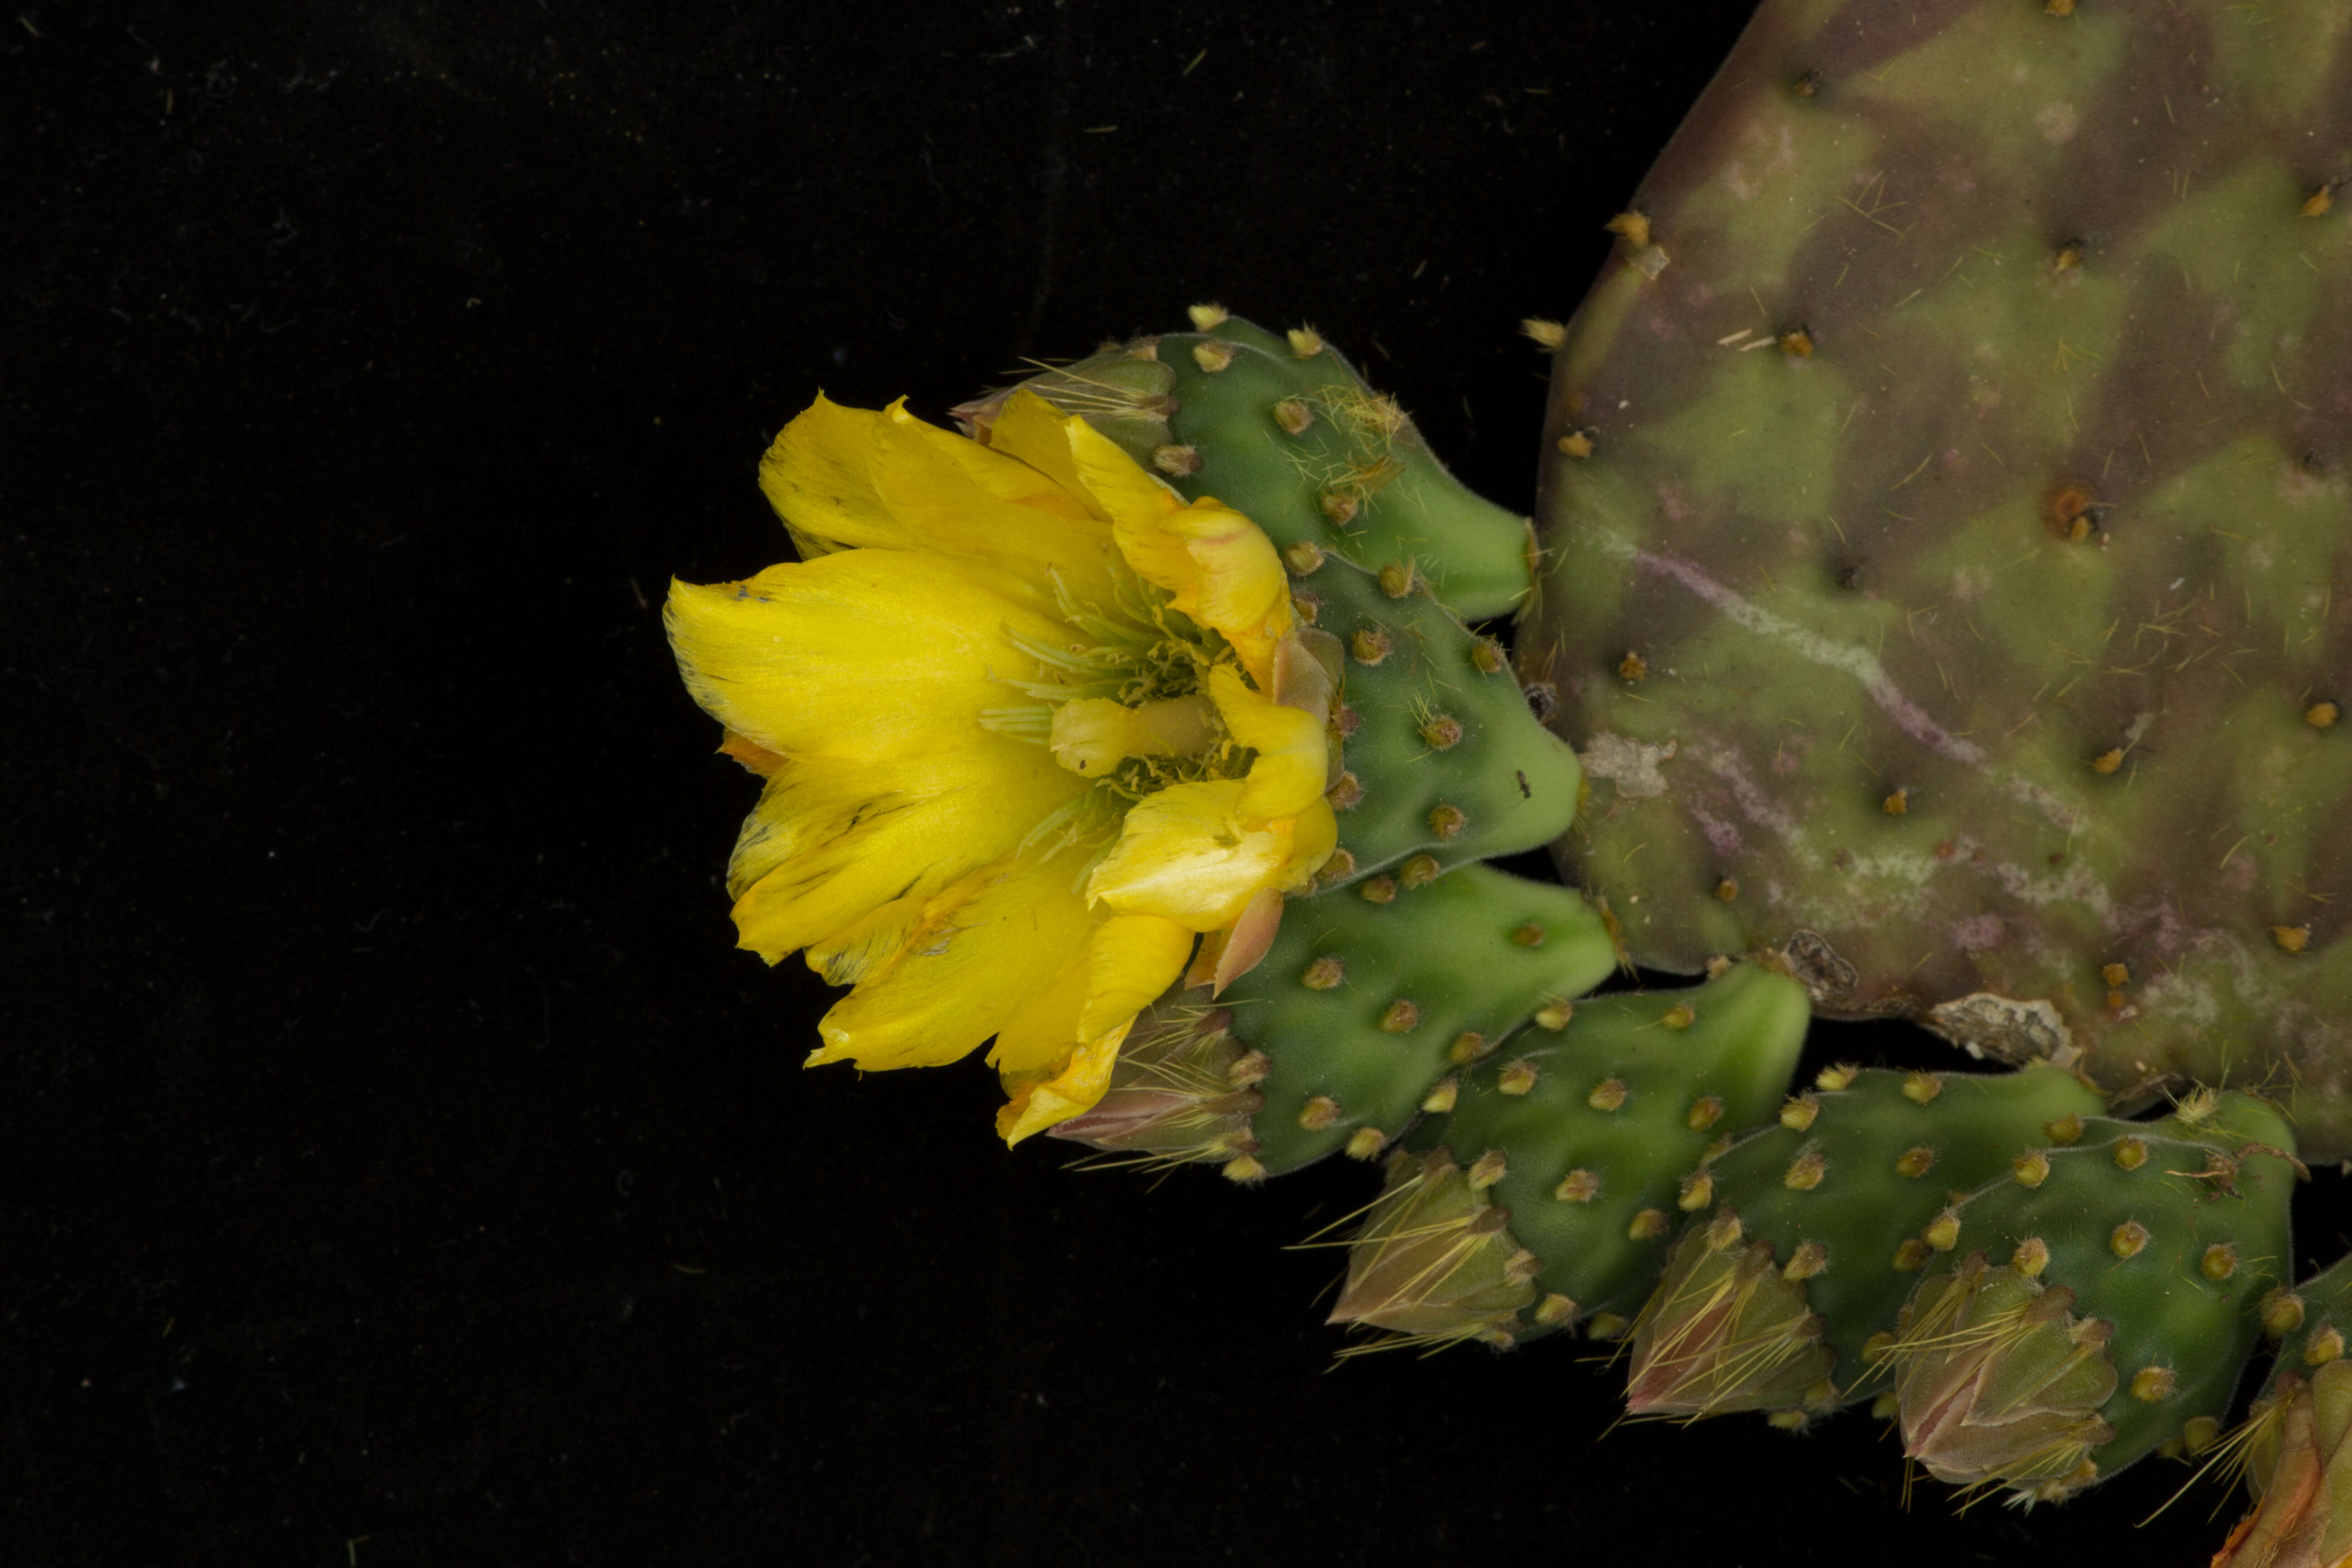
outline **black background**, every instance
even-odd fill
[[[1246,1193],[1207,1176],[1074,1173],[1050,1140],[1003,1150],[986,1069],[800,1075],[823,988],[735,951],[717,873],[753,789],[679,689],[657,623],[667,577],[741,577],[785,553],[752,477],[766,439],[817,390],[867,406],[903,393],[929,416],[1035,357],[1074,354],[1213,297],[1276,327],[1310,319],[1402,398],[1474,487],[1528,505],[1544,366],[1515,322],[1571,310],[1606,253],[1601,230],[1737,34],[1742,4],[978,5],[655,4],[72,5],[39,0],[0,20],[0,775],[9,928],[0,1017],[0,1553],[12,1563],[1476,1563],[1542,1560],[1983,1562],[2032,1548],[2200,1563],[2221,1533],[2210,1489],[2135,1533],[2180,1473],[2154,1464],[2059,1511],[1953,1510],[1932,1482],[1904,1506],[1896,1444],[1859,1413],[1794,1440],[1749,1419],[1610,1432],[1614,1383],[1580,1343],[1346,1363],[1319,1320],[1337,1255],[1282,1249],[1367,1195],[1365,1171],[1328,1166]],[[1819,1055],[1945,1061],[1921,1037],[1822,1029]]]

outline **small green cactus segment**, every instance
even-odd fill
[[[1581,995],[1615,968],[1614,947],[1601,920],[1576,891],[1473,865],[1439,876],[1433,863],[1391,879],[1291,903],[1266,958],[1218,997],[1236,1041],[1265,1057],[1269,1068],[1256,1087],[1265,1102],[1252,1124],[1265,1173],[1292,1170],[1344,1146],[1364,1159],[1379,1153],[1415,1120],[1433,1084],[1495,1047],[1528,1019]]]
[[[1467,630],[1404,561],[1374,571],[1328,556],[1294,579],[1294,595],[1303,612],[1344,648],[1337,724],[1346,769],[1328,796],[1337,813],[1339,851],[1322,876],[1325,888],[1358,881],[1424,854],[1444,868],[1539,847],[1565,829],[1577,812],[1581,780],[1573,752],[1532,715],[1498,643]]]
[[[1452,1110],[1413,1134],[1415,1145],[1446,1144],[1461,1158],[1494,1161],[1493,1201],[1509,1213],[1510,1237],[1540,1262],[1533,1286],[1549,1307],[1519,1325],[1522,1335],[1633,1310],[1654,1281],[1674,1224],[1685,1209],[1689,1178],[1713,1145],[1735,1129],[1766,1118],[1785,1091],[1803,1043],[1810,1012],[1801,985],[1759,965],[1738,963],[1694,990],[1595,996],[1547,1017],[1452,1086]]]
[[[2103,1098],[2066,1071],[2044,1066],[1999,1075],[1830,1068],[1818,1087],[1783,1106],[1780,1123],[1748,1135],[1706,1166],[1706,1198],[1716,1205],[1709,1222],[1693,1225],[1677,1242],[1662,1282],[1640,1315],[1633,1346],[1627,1403],[1635,1415],[1697,1416],[1740,1410],[1826,1411],[1871,1394],[1869,1341],[1891,1330],[1930,1251],[1916,1237],[1935,1221],[1954,1191],[1966,1192],[1999,1176],[2104,1110]]]
[[[2235,1093],[2197,1097],[2159,1123],[2091,1122],[2081,1143],[2049,1151],[1969,1194],[1921,1234],[1938,1257],[1921,1276],[1891,1352],[1907,1452],[1940,1479],[2053,1501],[2172,1441],[2188,1447],[2221,1417],[2262,1328],[2262,1308],[2290,1253],[2288,1205],[2298,1168],[2285,1121],[2265,1102]]]
[[[1282,547],[1313,546],[1375,571],[1395,561],[1413,563],[1463,616],[1484,618],[1517,611],[1528,595],[1532,557],[1530,522],[1477,498],[1451,476],[1394,400],[1372,390],[1341,354],[1307,328],[1280,338],[1212,305],[1192,308],[1195,329],[1108,346],[1092,357],[1024,382],[1029,391],[1088,420],[1190,499],[1209,495],[1246,513]],[[1003,393],[961,406],[955,413],[982,439]]]
[[[1536,1258],[1506,1230],[1509,1212],[1495,1204],[1490,1192],[1501,1171],[1500,1156],[1488,1154],[1465,1170],[1443,1147],[1419,1155],[1398,1150],[1388,1163],[1383,1190],[1350,1244],[1347,1276],[1328,1322],[1388,1331],[1381,1340],[1357,1349],[1436,1348],[1470,1340],[1505,1346],[1515,1342],[1521,1310],[1536,1303]]]
[[[1769,0],[1633,200],[1621,249],[1570,326],[1555,363],[1540,506],[1548,573],[1518,648],[1528,678],[1553,684],[1593,791],[1582,825],[1558,847],[1568,873],[1619,910],[1638,963],[1689,971],[1712,953],[1785,950],[1828,1016],[1906,1015],[2002,1059],[2076,1061],[2112,1094],[2168,1076],[2275,1089],[2315,1159],[2352,1151],[2352,36],[2340,7],[2078,5],[2062,21],[2028,0],[1940,8],[1933,24],[1871,0]]]
[[[1442,875],[1433,858],[1418,856],[1397,874],[1291,902],[1265,959],[1213,999],[1205,985],[1173,992],[1145,1011],[1129,1037],[1101,1102],[1051,1132],[1156,1163],[1217,1162],[1237,1181],[1286,1173],[1340,1149],[1367,1161],[1383,1153],[1423,1112],[1434,1086],[1490,1052],[1532,1017],[1538,1028],[1567,1019],[1572,1002],[1616,968],[1615,946],[1602,921],[1577,891],[1473,864]]]
[[[2352,1258],[2347,1258],[2292,1290],[2277,1290],[2261,1305],[2264,1329],[2279,1340],[2275,1361],[2263,1393],[2227,1446],[2239,1455],[2254,1507],[2214,1561],[2215,1568],[2275,1568],[2281,1564],[2337,1563],[2352,1552],[2352,1360],[2344,1357],[2347,1331],[2352,1331]]]

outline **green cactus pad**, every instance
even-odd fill
[[[1637,962],[1686,971],[1715,952],[1784,951],[1829,1016],[1904,1016],[2005,1060],[2078,1063],[2113,1094],[2149,1093],[2174,1076],[2275,1089],[2316,1155],[2352,1152],[2352,841],[2335,830],[2352,801],[2352,32],[2336,5],[2268,7],[1989,4],[1915,10],[1861,0],[1770,0],[1635,196],[1622,250],[1572,322],[1555,363],[1541,513],[1549,572],[1520,654],[1528,678],[1552,682],[1592,788],[1591,809],[1558,849],[1570,873],[1620,910]]]
[[[1831,1359],[1794,1386],[1752,1387],[1707,1376],[1704,1389],[1685,1388],[1672,1408],[1678,1415],[1742,1409],[1829,1409],[1869,1395],[1867,1342],[1892,1329],[1928,1251],[1916,1237],[1945,1208],[1950,1194],[2008,1174],[2014,1157],[2053,1145],[2052,1123],[2063,1133],[2104,1110],[2103,1099],[2066,1071],[2043,1066],[2005,1075],[1906,1073],[1881,1069],[1833,1069],[1823,1077],[1840,1089],[1797,1097],[1783,1109],[1781,1123],[1748,1136],[1706,1166],[1715,1227],[1729,1223],[1729,1238],[1767,1247],[1766,1259],[1788,1269],[1787,1289],[1818,1321],[1814,1331]],[[1714,1345],[1688,1341],[1689,1327],[1654,1298],[1636,1337],[1633,1376],[1642,1384],[1654,1347],[1675,1339],[1683,1360],[1696,1361]],[[1692,1225],[1676,1245],[1670,1282],[1689,1272],[1696,1253],[1713,1250],[1708,1225]],[[1754,1338],[1734,1321],[1717,1331],[1726,1343]],[[1834,1394],[1804,1396],[1820,1376],[1834,1380]]]
[[[1140,339],[1028,380],[1027,389],[1092,423],[1190,498],[1211,496],[1248,514],[1282,546],[1308,544],[1375,570],[1394,562],[1412,562],[1459,615],[1477,619],[1517,611],[1528,595],[1533,544],[1529,521],[1477,498],[1451,476],[1394,400],[1375,393],[1340,353],[1306,329],[1281,338],[1212,307],[1194,308],[1198,330]],[[997,399],[992,396],[956,411],[982,438]]]
[[[1254,1121],[1258,1159],[1269,1174],[1294,1169],[1351,1142],[1364,1158],[1379,1152],[1420,1114],[1423,1099],[1439,1079],[1489,1050],[1538,1013],[1563,1006],[1608,975],[1616,965],[1613,946],[1599,918],[1576,891],[1474,865],[1438,877],[1433,867],[1369,889],[1386,900],[1363,897],[1362,887],[1293,902],[1266,959],[1217,998],[1235,1038],[1266,1057],[1270,1068],[1257,1088],[1265,1103]]]
[[[1573,752],[1533,717],[1498,644],[1468,631],[1405,564],[1393,563],[1385,574],[1328,556],[1294,582],[1294,597],[1345,649],[1339,714],[1347,772],[1330,795],[1338,814],[1339,850],[1321,879],[1326,888],[1355,881],[1424,853],[1444,868],[1537,847],[1563,830],[1578,810],[1580,779]]]
[[[1717,1141],[1767,1116],[1785,1091],[1805,1037],[1809,1009],[1801,985],[1762,966],[1740,963],[1690,991],[1615,994],[1580,1002],[1558,1030],[1528,1030],[1459,1082],[1451,1115],[1433,1118],[1412,1136],[1416,1147],[1444,1145],[1465,1162],[1499,1151],[1505,1169],[1493,1186],[1493,1200],[1509,1212],[1510,1235],[1542,1263],[1534,1283],[1541,1292],[1564,1298],[1582,1318],[1631,1312],[1655,1278],[1688,1176]],[[1524,1326],[1528,1332],[1560,1324],[1539,1318]]]
[[[2107,1325],[2105,1352],[2113,1370],[2112,1392],[2096,1410],[2109,1434],[2088,1450],[2096,1475],[2031,1477],[2067,1489],[2116,1472],[2169,1439],[2182,1438],[2190,1421],[2221,1417],[2262,1329],[2262,1307],[2290,1260],[2289,1206],[2296,1173],[2291,1132],[2275,1110],[2246,1095],[2230,1094],[2155,1123],[2091,1121],[2081,1143],[2055,1150],[1970,1194],[1922,1235],[1944,1257],[1924,1272],[1906,1312],[1910,1320],[1894,1357],[1902,1370],[1906,1437],[1915,1440],[1913,1395],[1923,1304],[1936,1300],[1970,1254],[1980,1255],[2002,1274],[2020,1273],[2040,1288],[2070,1289],[2074,1320]]]

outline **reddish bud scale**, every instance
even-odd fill
[[[2340,1355],[2344,1325],[2352,1321],[2352,1258],[2347,1258],[2288,1292],[2272,1291],[2262,1303],[2266,1321],[2282,1326],[2284,1333],[2273,1371],[2243,1426],[2229,1440],[2243,1457],[2246,1485],[2256,1506],[2233,1531],[2215,1568],[2273,1568],[2308,1563],[2336,1564],[2352,1552],[2352,1362]]]

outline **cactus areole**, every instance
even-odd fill
[[[2127,1105],[2194,1080],[2266,1089],[2288,1101],[2307,1152],[2331,1160],[2352,1149],[2352,856],[2342,825],[2352,779],[2352,8],[2315,0],[2254,10],[2218,5],[1769,0],[1616,225],[1621,247],[1556,351],[1539,510],[1547,572],[1520,649],[1523,675],[1558,689],[1557,729],[1579,748],[1591,795],[1557,853],[1570,879],[1609,899],[1638,962],[1687,972],[1714,953],[1782,953],[1828,1016],[1908,1016],[1984,1056],[2078,1067]]]

